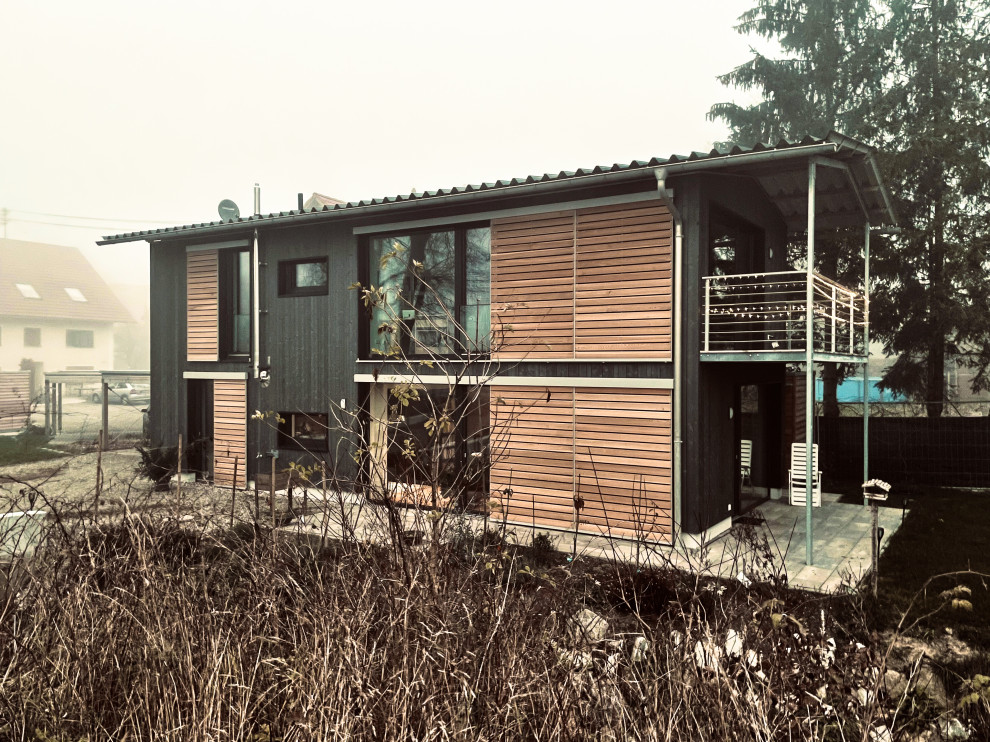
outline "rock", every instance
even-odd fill
[[[719,660],[722,654],[722,649],[720,646],[709,639],[697,641],[694,650],[694,656],[695,662],[699,669],[716,670],[719,668]]]
[[[893,742],[893,738],[889,729],[885,725],[881,725],[869,730],[869,738],[871,742]]]
[[[903,698],[907,689],[907,680],[903,673],[892,669],[887,669],[884,675],[884,687],[888,697],[896,702]]]
[[[869,704],[870,696],[869,692],[864,688],[860,687],[856,689],[855,694],[858,704],[863,707],[867,706]]]
[[[569,632],[574,640],[595,643],[602,641],[606,638],[608,631],[608,624],[605,618],[588,608],[584,608],[572,617],[569,623]]]
[[[948,708],[950,703],[944,683],[933,671],[931,667],[928,663],[922,663],[918,668],[917,672],[912,679],[912,684],[916,692],[927,696],[942,708]]]
[[[966,726],[964,726],[956,717],[951,717],[947,719],[939,719],[937,726],[939,732],[943,739],[951,741],[957,741],[968,740],[972,734]]]
[[[645,659],[651,648],[651,644],[644,636],[640,635],[633,640],[631,652],[631,662],[636,663],[640,662]]]
[[[742,656],[743,648],[743,643],[741,635],[733,629],[729,629],[726,636],[724,647],[726,655],[731,658],[738,658]]]

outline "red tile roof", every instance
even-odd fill
[[[89,262],[77,248],[0,238],[0,317],[59,318],[97,322],[113,322],[128,323],[136,321]],[[28,284],[38,293],[39,299],[25,297],[15,284]],[[78,289],[87,301],[72,300],[66,288]]]

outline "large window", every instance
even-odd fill
[[[66,329],[66,347],[77,348],[94,348],[94,332],[91,330],[78,330]]]
[[[490,345],[490,229],[486,226],[371,237],[369,248],[369,284],[381,291],[381,300],[373,309],[370,324],[370,348],[373,354],[413,357],[436,356],[460,356],[488,352]]]
[[[418,388],[411,397],[407,395],[403,407],[389,391],[387,419],[387,479],[390,492],[396,499],[429,504],[428,496],[435,494],[440,502],[462,507],[474,508],[483,506],[487,492],[490,454],[489,403],[490,397],[488,387]]]
[[[248,356],[251,348],[251,266],[250,251],[246,250],[224,250],[219,253],[219,280],[221,357]]]
[[[709,237],[709,274],[715,276],[745,274],[764,270],[763,248],[764,244],[763,232],[749,223],[729,213],[713,208],[710,220]]]

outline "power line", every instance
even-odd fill
[[[7,223],[29,223],[49,226],[91,230],[104,232],[113,231],[113,225],[109,224],[103,225],[83,225],[49,221],[17,218],[12,218],[8,217],[6,220]],[[138,224],[143,222],[134,222]],[[128,231],[135,231],[133,230],[125,230]]]
[[[6,213],[16,213],[60,219],[66,219],[86,221],[99,221],[120,224],[128,223],[141,224],[153,223],[158,224],[170,224],[177,223],[177,220],[133,219],[119,218],[109,218],[85,216],[78,216],[40,212],[35,212],[26,210],[10,209]],[[17,218],[18,221],[32,221],[29,220]],[[39,223],[47,223],[45,222],[36,222]]]

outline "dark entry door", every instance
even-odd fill
[[[186,470],[196,472],[207,479],[213,471],[213,438],[214,424],[213,415],[214,405],[212,380],[195,379],[188,380],[187,441],[185,448]]]

